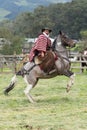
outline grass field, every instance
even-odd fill
[[[0,75],[0,130],[87,130],[87,73],[85,73],[80,75],[76,75],[75,82],[69,93],[66,93],[66,86],[68,79],[67,77],[61,76],[50,79],[42,80],[40,80],[35,88],[31,92],[37,103],[33,104],[29,103],[26,96],[24,94],[25,85],[26,85],[23,80],[22,77],[18,77],[18,83],[14,89],[14,90],[9,93],[9,96],[5,96],[3,93],[4,89],[9,83],[13,75],[9,74],[5,75],[5,74]]]

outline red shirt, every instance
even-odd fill
[[[47,48],[50,47],[51,47],[51,41],[48,37],[43,34],[42,34],[40,35],[39,35],[38,39],[37,39],[33,48],[31,49],[29,57],[29,60],[32,61],[34,56],[35,56],[35,50],[37,50],[39,52],[46,52]]]

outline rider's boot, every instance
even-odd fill
[[[34,66],[35,65],[34,62],[29,62],[23,66],[16,74],[16,75],[20,75],[24,77],[25,74],[28,74],[31,69],[32,71],[32,69]]]
[[[23,76],[23,78],[26,73],[27,75],[27,70],[26,70],[23,68],[21,68],[16,74],[16,75]]]

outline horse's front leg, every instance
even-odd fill
[[[69,92],[71,88],[74,83],[75,74],[72,74],[69,78],[71,79],[68,81],[66,91]]]
[[[69,82],[68,80],[66,91],[69,92],[71,88],[74,83],[74,79],[75,75],[74,73],[68,70],[66,72],[65,70],[63,74],[68,77],[69,77]]]

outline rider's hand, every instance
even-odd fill
[[[45,53],[43,52],[41,52],[41,57],[44,57],[45,55]]]

